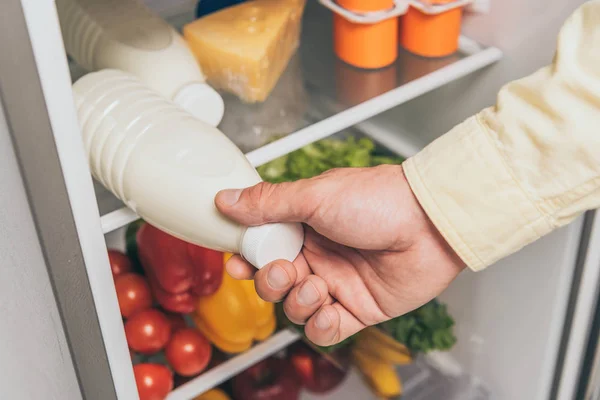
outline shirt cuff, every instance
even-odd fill
[[[487,128],[478,116],[474,116],[438,139],[403,164],[406,177],[416,197],[433,223],[454,250],[471,269],[477,271],[514,252],[552,230],[552,224],[514,178],[494,140],[493,132]]]

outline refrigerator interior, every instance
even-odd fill
[[[450,313],[456,321],[457,345],[448,353],[433,353],[421,358],[414,365],[398,368],[405,387],[405,398],[418,400],[481,399],[548,399],[552,385],[568,300],[583,220],[579,219],[574,223],[544,238],[483,272],[475,273],[465,271],[439,299],[448,304]],[[298,336],[283,332],[263,344],[265,351],[253,353],[245,362],[246,367],[298,340]],[[357,374],[353,372],[342,387],[324,399],[344,398],[351,394],[364,393],[364,399],[374,398],[364,386]],[[124,249],[124,227],[106,235],[107,247]],[[231,375],[230,371],[224,374],[217,371],[209,371],[200,376],[214,384],[221,383],[223,377]],[[355,137],[367,136],[377,141],[381,134],[376,138],[356,128],[334,136],[351,135]],[[187,399],[185,389],[173,392],[172,400]],[[389,144],[403,141],[393,132],[387,132]],[[230,366],[241,371],[240,361],[233,357]],[[199,386],[189,388],[190,393],[197,391]],[[307,400],[315,398],[305,394]]]
[[[328,14],[318,11],[316,2],[310,3],[307,18],[314,18],[306,35],[325,38],[323,47],[309,48],[297,61],[306,84],[305,98],[299,107],[310,104],[312,109],[299,111],[322,120],[321,124],[308,124],[304,119],[278,129],[302,134],[285,138],[289,150],[355,125],[357,129],[396,153],[410,156],[466,117],[493,102],[495,93],[502,83],[526,74],[550,60],[559,26],[580,1],[529,1],[524,3],[512,0],[499,3],[493,1],[490,14],[468,17],[464,32],[476,40],[465,42],[475,50],[431,63],[404,53],[394,72],[396,89],[364,99],[356,104],[343,104],[336,100],[340,89],[330,75],[360,78],[336,62],[330,50]],[[405,379],[407,399],[431,400],[446,399],[456,389],[456,399],[546,399],[550,395],[579,245],[582,223],[580,219],[481,273],[465,272],[441,297],[456,320],[457,346],[448,354],[432,354],[400,373]],[[100,222],[109,246],[122,247],[122,226],[137,217],[123,208],[122,204],[99,186],[95,185],[101,220],[89,223],[95,230]],[[122,372],[113,369],[117,393],[132,393],[131,374],[122,334],[114,333],[105,337],[111,368],[119,364]],[[116,317],[106,322],[105,315],[118,311],[113,293],[103,302],[104,291],[111,287],[107,270],[101,274],[90,269],[90,280],[102,306],[97,310],[104,333],[115,328]],[[257,165],[277,156],[276,152],[259,148],[270,133],[263,130],[253,136],[232,137]],[[298,339],[295,335],[282,333],[259,350],[252,349],[244,360],[228,364],[238,370]],[[194,2],[185,0],[165,6],[166,0],[150,0],[149,4],[178,25],[189,20]],[[44,31],[41,25],[35,29],[33,3],[29,2],[25,11],[35,32],[39,64],[57,55],[47,53],[58,46],[49,46],[44,51]],[[361,383],[353,374],[341,390],[327,398],[368,398]],[[47,67],[40,69],[48,92],[64,93],[62,71]],[[500,59],[500,54],[478,45],[478,41],[500,47],[508,55],[493,68],[467,75]],[[229,135],[236,135],[236,126],[246,123],[242,118],[231,121]],[[78,205],[93,197],[91,193],[81,193]],[[83,73],[71,64],[72,79]],[[85,244],[96,239],[92,231],[89,238],[79,237]],[[48,105],[60,116],[59,102]],[[62,78],[50,83],[53,73]],[[293,102],[290,106],[294,111],[299,104]],[[66,130],[75,129],[64,122]],[[369,119],[387,108],[385,113]],[[107,264],[101,259],[96,266]],[[235,109],[235,100],[228,104]]]
[[[418,356],[413,364],[397,367],[397,373],[401,377],[403,388],[403,398],[414,400],[484,400],[491,399],[492,392],[480,377],[479,371],[475,368],[464,368],[452,353],[432,353],[425,356]],[[231,357],[227,363],[206,371],[193,381],[174,390],[167,400],[180,400],[191,399],[192,395],[220,384],[225,380],[269,355],[276,355],[290,344],[300,339],[299,335],[290,330],[282,330],[244,354]],[[374,400],[378,398],[365,384],[357,371],[352,369],[341,386],[326,394],[313,394],[303,391],[301,400],[340,400],[348,398],[366,400]],[[333,138],[342,139],[350,136],[356,138],[366,137],[373,139],[378,147],[378,153],[385,155],[405,155],[386,148],[374,138],[355,128],[351,128],[332,136]],[[125,226],[105,235],[107,248],[125,251]],[[457,320],[457,326],[461,321]]]

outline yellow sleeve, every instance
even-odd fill
[[[525,78],[508,84],[498,94],[496,106],[485,110],[465,121],[404,163],[405,173],[416,196],[430,218],[452,247],[472,270],[480,270],[572,220],[586,210],[600,207],[600,0],[593,0],[580,7],[567,21],[561,31],[553,64]]]

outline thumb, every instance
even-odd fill
[[[247,226],[254,226],[277,222],[302,222],[307,223],[317,206],[311,193],[315,184],[308,179],[291,183],[274,184],[263,182],[245,189],[220,190],[215,199],[215,205],[220,212],[235,221]]]

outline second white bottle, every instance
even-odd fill
[[[224,115],[224,103],[220,95],[208,85],[197,61],[181,35],[161,18],[155,15],[143,4],[136,0],[56,0],[65,46],[68,54],[82,67],[88,71],[95,71],[107,68],[113,68],[129,72],[135,75],[145,84],[167,98],[171,99],[193,115],[214,126],[218,125]]]
[[[193,117],[173,103],[163,98],[145,86],[134,76],[118,70],[103,70],[83,77],[72,86],[85,148],[94,177],[149,223],[172,235],[204,247],[241,254],[249,262],[259,268],[277,259],[294,260],[302,248],[304,235],[301,224],[271,224],[255,227],[243,227],[220,214],[214,204],[214,198],[220,190],[250,187],[262,180],[239,149],[217,129]]]

